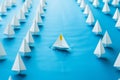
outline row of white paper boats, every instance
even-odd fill
[[[34,40],[32,36],[33,35],[38,35],[39,29],[38,25],[36,21],[37,19],[39,23],[39,19],[41,24],[42,19],[41,18],[37,18],[41,15],[41,11],[40,7],[37,11],[36,17],[34,21],[32,26],[28,32],[24,40],[23,41],[19,50],[19,52],[23,53],[24,56],[29,56],[29,54],[31,51],[30,46],[33,46],[34,42]],[[19,74],[20,74],[27,69],[26,68],[26,67],[19,53],[18,52],[14,62],[13,66],[11,70],[17,72]],[[13,38],[14,32],[14,28],[13,30],[12,26],[15,28],[20,28],[17,26],[20,26],[19,18],[18,20],[16,16],[15,16],[12,21],[12,22],[11,26],[10,23],[5,30],[4,33],[5,34],[7,35],[7,38]],[[53,45],[53,49],[54,48],[62,50],[66,50],[70,48],[64,38],[62,34],[61,34]],[[0,45],[0,59],[5,59],[6,53],[6,52],[1,42]],[[9,80],[12,80],[12,76],[11,77],[10,75]],[[20,13],[24,15],[25,13],[26,12],[22,12]],[[25,10],[23,9],[22,9],[23,11]],[[23,22],[23,17],[22,20]]]
[[[111,47],[112,43],[112,41],[107,31],[106,31],[101,41],[101,39],[100,39],[94,51],[94,54],[98,57],[100,58],[100,56],[101,58],[104,53],[105,55],[105,48],[103,47]],[[93,25],[95,21],[94,17],[91,10],[90,11],[90,7],[86,4],[85,5],[85,1],[83,0],[79,0],[76,2],[80,4],[80,8],[83,9],[84,9],[83,15],[84,13],[87,17],[86,22],[88,25]],[[102,29],[100,24],[98,20],[97,20],[92,31],[94,33],[97,35],[101,35],[102,33]],[[113,16],[113,18],[116,22],[117,19],[117,22],[115,26],[116,27],[119,29],[120,27],[120,14],[118,8],[116,8],[116,10]],[[110,11],[110,9],[108,5],[108,4],[110,0],[103,0],[104,4],[104,6],[102,12],[107,13],[107,15]],[[120,52],[114,64],[114,68],[115,66],[119,71],[120,69]],[[91,0],[89,1],[93,3],[93,6],[98,7],[99,5],[99,0]],[[117,0],[113,0],[112,3],[113,6],[118,6],[119,5],[119,1]]]
[[[102,0],[103,3],[104,1],[104,5],[102,11],[105,13],[111,12],[110,11],[108,3],[110,3],[110,0]],[[100,0],[89,0],[93,5],[94,7],[98,8],[100,5]],[[77,3],[81,5],[80,6],[83,10],[85,8],[86,4],[84,0],[77,0]],[[120,0],[112,0],[111,4],[116,7],[120,5],[119,4]]]
[[[20,24],[21,22],[25,22],[26,18],[26,16],[30,15],[28,14],[31,6],[32,2],[28,5],[29,1],[32,1],[30,0],[26,0],[25,3],[24,3],[22,8],[19,13],[18,17],[15,15],[12,20],[10,24],[8,24],[4,31],[4,33],[7,37],[8,38],[13,38],[15,34],[14,30],[16,29],[20,29]],[[43,6],[43,4],[39,4],[36,14],[35,18],[31,27],[29,31],[28,30],[28,35],[30,30],[30,32],[31,32],[35,35],[36,35],[40,32],[39,31],[38,25],[40,25],[42,24],[42,20],[40,15],[43,15],[44,12],[42,8]]]
[[[84,11],[83,13],[87,16],[88,14],[87,20],[86,18],[86,23],[89,23],[87,24],[92,25],[95,21],[94,16],[91,11],[89,5],[86,4],[84,0],[79,0],[77,1],[79,5],[80,3],[80,8],[85,10]],[[118,8],[116,8],[116,10],[112,18],[116,21],[117,21],[115,25],[116,28],[120,29],[120,13]],[[109,14],[110,12],[109,3],[108,5],[109,0],[103,0],[103,2],[105,2],[103,7],[102,12],[106,14]],[[98,31],[95,32],[98,32],[96,33],[101,32],[101,28],[99,27],[97,27]],[[119,2],[118,0],[116,1],[117,2],[116,6],[118,6]],[[98,25],[99,21],[95,22],[97,23],[98,26],[99,24]],[[96,0],[93,1],[93,0],[92,1],[94,2],[92,3],[96,2]],[[113,2],[116,2],[114,0],[113,1],[112,3],[113,5]],[[96,28],[96,27],[95,25],[94,32]],[[97,0],[98,4],[99,2],[99,0]],[[99,7],[99,6],[100,5],[96,6]],[[114,5],[114,6],[115,6],[116,5]]]
[[[6,15],[7,9],[11,9],[12,7],[16,6],[16,0],[4,0],[2,4],[0,4],[0,15]]]
[[[37,8],[37,10],[35,18],[32,25],[30,29],[27,33],[25,38],[22,43],[18,53],[14,62],[13,66],[11,70],[14,71],[15,71],[19,74],[21,74],[21,70],[22,71],[26,70],[26,68],[22,59],[19,53],[24,53],[24,56],[28,56],[28,53],[32,52],[31,51],[30,46],[33,46],[34,40],[32,36],[33,35],[39,35],[39,30],[40,32],[38,25],[41,25],[42,24],[42,20],[41,16],[43,16],[46,3],[46,1],[44,0],[40,0],[40,2]],[[32,0],[25,0],[24,4],[23,5],[22,9],[21,9],[19,14],[18,17],[15,15],[12,20],[11,24],[8,24],[4,31],[4,35],[5,34],[7,38],[13,38],[15,33],[14,30],[16,29],[20,29],[21,22],[25,22],[26,18],[26,16],[30,15],[28,14],[30,10],[30,9],[32,6]],[[1,4],[0,10],[0,14],[2,15],[6,15],[7,8],[8,8],[5,3],[6,2],[8,2],[7,4],[11,5],[10,7],[9,5],[9,9],[10,9],[13,3],[13,5],[16,5],[16,0],[8,0],[4,1],[4,3]],[[1,42],[0,44],[0,59],[5,59],[6,54],[7,55],[5,50]],[[10,76],[8,80],[12,80],[12,76]],[[1,22],[3,20],[1,19],[0,19]]]
[[[32,35],[36,35],[37,33],[37,36],[39,31],[38,24],[36,24],[40,22],[41,25],[42,21],[41,23],[42,20],[40,16],[40,18],[38,18],[42,11],[41,9],[41,5],[39,9],[38,8],[38,13],[36,18],[33,23],[32,27],[31,27],[22,43],[20,48],[19,51],[20,52],[21,52],[25,55],[23,56],[28,56],[29,54],[29,52],[31,52],[30,46],[33,46],[34,40],[32,37]],[[105,47],[109,47],[112,43],[111,39],[107,31],[106,31],[102,40],[100,39],[97,46],[96,47],[95,51],[94,52],[95,55],[99,57],[101,57],[105,52],[104,46]],[[57,38],[57,39],[53,45],[52,47],[56,49],[63,50],[69,50],[70,48],[70,47],[67,43],[65,39],[62,34]],[[12,70],[17,72],[20,73],[22,73],[20,72],[26,70],[26,67],[19,53],[18,53],[16,57],[15,61],[13,65]],[[88,17],[86,21],[86,23],[89,23],[87,24],[92,25],[94,23],[94,19],[91,11],[89,7],[90,6],[85,5],[87,6],[87,10],[85,7],[84,14],[88,15]],[[96,34],[99,35],[102,31],[101,27],[100,26],[99,21],[97,20],[95,25],[92,31]],[[14,33],[14,31],[10,25],[9,26],[8,24],[7,29],[6,28],[4,33],[9,37],[7,38],[9,38],[13,37]],[[20,21],[24,22],[25,18],[24,13],[25,15],[25,10],[27,13],[27,10],[23,9],[20,11],[21,15],[21,19]],[[1,48],[1,53],[0,53],[2,56],[2,57],[6,55],[6,53],[1,43],[0,50]],[[120,57],[119,55],[114,65],[115,67],[119,68],[120,66],[118,62],[120,58]],[[20,26],[19,22],[19,18],[18,20],[15,16],[13,19],[14,24],[17,24],[17,22]],[[82,5],[85,6],[83,5],[84,1],[85,0],[81,0],[81,8],[83,8]],[[105,5],[108,5],[107,1],[106,3],[105,1]],[[9,80],[11,80],[11,76],[10,75]],[[108,11],[106,12],[106,11],[105,9],[105,13],[107,13],[108,13]]]

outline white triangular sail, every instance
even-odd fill
[[[80,8],[83,9],[85,8],[86,4],[84,0],[81,0]]]
[[[11,0],[5,0],[4,3],[7,9],[10,9],[12,5]]]
[[[116,28],[120,29],[120,15],[115,25]]]
[[[92,25],[94,22],[94,17],[91,11],[90,11],[88,16],[86,20],[86,23],[90,25]]]
[[[117,0],[113,0],[112,3],[113,6],[118,6],[119,5],[119,1]]]
[[[9,76],[8,80],[13,80],[12,77],[13,76]]]
[[[38,9],[37,7],[37,12],[41,15],[45,14],[44,13],[44,11],[40,3]]]
[[[3,2],[0,6],[0,13],[1,15],[5,15],[7,11],[6,8],[6,7]]]
[[[120,15],[119,9],[117,7],[113,17],[114,20],[118,20],[118,19]]]
[[[120,69],[120,52],[117,57],[115,62],[114,63],[114,67],[116,67],[119,71]]]
[[[88,15],[90,11],[90,9],[89,5],[86,5],[86,6],[83,13],[86,15]]]
[[[24,3],[29,10],[31,7],[31,3],[27,0],[24,2]]]
[[[15,28],[19,28],[20,24],[20,23],[16,15],[15,15],[12,20],[11,25],[12,26]]]
[[[32,0],[27,0],[24,2],[27,2],[31,7],[32,5]]]
[[[40,15],[39,16],[39,12],[37,12],[36,15],[35,19],[36,21],[39,25],[42,24],[42,19]]]
[[[99,0],[94,0],[93,3],[94,8],[95,7],[99,7]]]
[[[102,32],[101,26],[98,20],[97,20],[94,27],[92,31],[93,32],[98,35],[99,34],[103,33]]]
[[[97,57],[101,57],[105,52],[104,46],[103,45],[101,39],[100,39],[97,45],[95,51],[94,49],[94,53]]]
[[[103,13],[107,14],[111,11],[110,10],[109,6],[107,2],[105,2],[102,10]]]
[[[15,37],[14,36],[15,32],[14,31],[10,24],[8,24],[4,31],[4,34],[9,38]]]
[[[1,42],[0,44],[0,59],[4,59],[6,55],[7,55],[5,50]]]
[[[44,0],[40,0],[40,5],[41,3],[42,8],[45,8],[46,5]]]
[[[26,69],[26,67],[19,53],[18,53],[16,57],[13,65],[11,70],[14,71],[18,72],[20,75],[21,71],[25,71]]]
[[[30,31],[33,33],[31,34],[38,35],[39,31],[40,31],[37,23],[35,19],[30,29]]]
[[[16,6],[16,0],[11,0],[12,6]]]
[[[23,4],[22,9],[23,12],[24,10],[25,15],[28,15],[28,11],[29,12],[26,4]]]
[[[25,14],[23,10],[24,9],[21,9],[19,14],[18,19],[21,21],[19,22],[24,22],[26,18],[25,19]]]
[[[106,48],[107,47],[110,46],[112,43],[111,39],[107,31],[106,31],[103,37],[102,42]]]
[[[55,42],[52,47],[57,49],[66,50],[70,48],[63,36],[62,33],[57,39]]]
[[[25,53],[24,54],[25,57],[30,51],[31,53],[31,50],[27,42],[26,43],[26,39],[25,38],[22,42],[21,46],[20,47],[19,52]]]
[[[77,0],[77,3],[80,4],[81,4],[81,0]]]
[[[47,2],[46,0],[41,0],[42,2],[42,4],[43,2],[45,6]]]
[[[34,40],[30,31],[28,31],[25,39],[26,39],[26,42],[30,45],[28,46],[33,46]]]

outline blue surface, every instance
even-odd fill
[[[23,4],[23,0],[17,0],[17,6],[8,11],[6,16],[3,17],[2,26],[0,26],[0,39],[3,44],[8,55],[6,60],[0,62],[0,71],[1,77],[0,75],[0,80],[7,80],[9,75],[12,75],[13,79],[14,80],[116,80],[120,77],[120,73],[117,69],[113,67],[114,62],[117,56],[120,51],[120,31],[115,28],[115,21],[112,19],[115,9],[113,6],[110,6],[111,10],[110,15],[105,15],[101,12],[103,5],[103,3],[100,4],[100,8],[96,9],[86,0],[86,3],[88,3],[93,13],[96,20],[98,19],[100,23],[103,30],[103,35],[107,29],[109,33],[113,42],[112,47],[114,49],[106,49],[106,54],[105,54],[103,59],[98,59],[93,53],[94,50],[97,44],[99,39],[103,37],[97,36],[92,33],[92,29],[93,27],[87,25],[85,21],[86,21],[86,19],[85,15],[83,15],[82,11],[79,7],[75,0],[47,0],[47,9],[45,13],[45,17],[43,21],[44,26],[40,27],[41,33],[40,31],[40,36],[38,36],[34,37],[35,43],[35,48],[32,48],[32,52],[31,53],[32,57],[29,59],[22,57],[24,61],[27,68],[26,74],[27,75],[22,77],[14,74],[11,70],[14,60],[24,37],[31,26],[32,24],[33,18],[35,17],[36,9],[38,5],[39,0],[33,0],[31,11],[29,14],[29,18],[28,16],[25,23],[20,25],[21,29],[20,30],[16,30],[15,38],[13,39],[6,39],[4,35],[3,36],[3,31],[7,24],[11,22],[12,17],[16,14],[18,14]],[[59,35],[61,33],[62,33],[67,41],[71,48],[71,49],[70,53],[53,50],[50,48]],[[3,0],[0,1],[1,3]]]

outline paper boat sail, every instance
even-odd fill
[[[31,4],[32,4],[31,0],[29,1],[30,0],[26,0],[24,3],[29,10],[31,8]]]
[[[88,16],[86,20],[86,23],[90,25],[92,25],[94,22],[94,17],[91,11],[90,11]]]
[[[20,27],[20,23],[16,15],[15,15],[12,20],[11,25],[12,26],[16,29],[16,28],[20,28],[19,25]]]
[[[23,71],[27,70],[26,69],[26,67],[20,55],[19,56],[19,52],[16,57],[13,65],[11,70],[17,72],[19,74]]]
[[[96,34],[97,35],[101,34],[102,32],[101,26],[98,20],[97,20],[93,29],[92,32]]]
[[[20,22],[25,22],[25,18],[26,20],[25,15],[25,14],[23,10],[24,9],[21,9],[19,14],[18,18]]]
[[[4,34],[9,38],[13,38],[15,33],[13,29],[10,24],[8,24],[4,31]]]
[[[33,35],[38,35],[40,30],[39,29],[38,25],[35,19],[30,29],[30,31],[31,31]]]
[[[30,31],[28,31],[25,39],[26,39],[26,42],[30,45],[28,46],[33,46],[34,40]]]
[[[2,15],[6,15],[7,9],[6,11],[6,7],[3,2],[0,6],[0,14]]]
[[[97,45],[95,51],[94,49],[94,53],[99,59],[105,52],[105,50],[103,45],[101,39],[100,39]]]
[[[11,0],[12,6],[16,6],[16,0]]]
[[[56,49],[65,50],[66,50],[70,49],[69,45],[67,43],[62,34],[57,38],[57,39],[53,45],[52,47]]]
[[[113,6],[118,6],[119,4],[119,0],[113,0],[112,3]]]
[[[105,2],[102,10],[103,13],[107,14],[111,11],[110,10],[109,6],[107,2]]]
[[[86,6],[83,13],[86,15],[88,15],[90,11],[90,9],[88,5],[86,5]]]
[[[28,15],[28,11],[29,12],[26,4],[25,3],[22,7],[23,12],[24,10],[25,15]]]
[[[8,80],[13,80],[12,77],[13,76],[9,76]]]
[[[97,8],[98,6],[99,8],[99,0],[94,0],[93,2],[93,6]]]
[[[22,43],[20,47],[19,52],[23,53],[25,55],[23,56],[28,56],[28,53],[32,52],[31,51],[31,50],[25,38],[22,42]]]
[[[11,0],[5,0],[4,2],[4,6],[5,5],[7,9],[10,9],[12,5]]]
[[[81,0],[77,0],[77,2],[80,6],[81,3]]]
[[[120,53],[119,53],[117,58],[114,64],[114,68],[115,66],[119,71],[120,69]]]
[[[112,43],[111,39],[107,31],[106,31],[103,37],[102,42],[103,43],[105,47],[109,47]]]
[[[85,8],[86,4],[84,0],[81,0],[80,8],[83,9]]]
[[[38,25],[41,25],[42,23],[42,19],[38,11],[36,14],[36,15],[35,19]]]
[[[117,7],[113,17],[114,20],[118,20],[118,19],[120,15],[119,9]]]
[[[42,16],[44,13],[44,11],[41,4],[40,3],[38,9],[37,7],[37,12]]]
[[[116,28],[120,29],[120,15],[115,25]]]
[[[5,59],[6,54],[7,55],[5,50],[1,42],[0,44],[0,59]]]
[[[40,0],[41,7],[44,8],[45,8],[46,4],[44,0]]]

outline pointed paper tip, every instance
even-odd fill
[[[108,34],[108,31],[106,29],[105,34]]]
[[[17,52],[17,56],[20,56],[19,52],[18,54]]]
[[[59,37],[62,42],[63,38],[62,34],[61,33],[60,36],[61,37]]]
[[[12,80],[12,76],[10,75],[8,79],[8,80]]]

